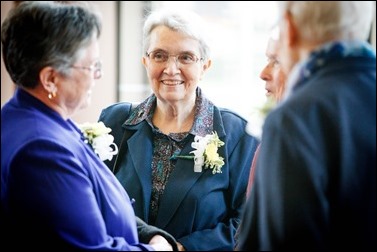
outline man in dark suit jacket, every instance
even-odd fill
[[[303,2],[279,2],[282,19],[280,24],[281,64],[289,75],[284,101],[267,118],[264,126],[260,153],[257,165],[255,181],[241,221],[238,250],[286,250],[319,251],[348,250],[363,251],[376,249],[376,62],[375,53],[365,41],[370,29],[373,5],[366,2]]]

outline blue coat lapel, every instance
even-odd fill
[[[188,192],[203,173],[195,173],[193,170],[194,164],[193,160],[182,159],[178,159],[176,167],[171,174],[167,184],[163,196],[162,194],[158,215],[156,221],[156,225],[164,229],[176,211],[182,201]],[[186,145],[182,151],[182,155],[189,155],[189,152],[193,150],[190,143],[194,140],[192,135],[192,140]]]
[[[157,218],[156,221],[156,226],[161,228],[165,228],[169,223],[171,219],[189,190],[194,186],[197,181],[205,172],[210,172],[203,169],[201,173],[194,172],[194,161],[185,159],[178,159],[177,162],[176,167],[170,176],[169,180],[167,184],[163,195],[162,195]],[[214,129],[218,134],[220,138],[225,137],[225,131],[223,127],[223,123],[222,122],[218,123],[214,123],[215,127]],[[189,154],[193,149],[190,144],[194,141],[194,136],[191,136],[191,139],[184,148],[181,153],[183,155],[191,155]],[[221,117],[219,111],[215,109],[214,114],[214,120],[219,121]]]
[[[134,204],[135,212],[142,211],[142,216],[138,215],[144,220],[148,221],[149,211],[149,204],[151,197],[152,184],[151,179],[151,168],[153,149],[153,134],[148,122],[144,121],[136,125],[131,126],[127,125],[121,126],[125,129],[135,131],[131,137],[127,141],[129,154],[127,156],[131,159],[125,163],[122,160],[123,169],[126,169],[128,181],[123,184],[130,195],[142,195],[143,200],[137,200]],[[193,171],[194,164],[194,160],[178,159],[176,167],[171,174],[163,195],[162,195],[158,214],[155,225],[162,228],[167,226],[190,189],[195,185],[198,180],[205,172],[209,172],[204,169],[200,174]],[[190,144],[195,140],[193,135],[181,152],[184,155],[188,155],[193,149]],[[220,138],[224,138],[225,134],[222,122],[217,122],[215,130],[218,134]],[[219,111],[215,110],[214,117],[214,121],[219,121],[221,117]]]
[[[138,183],[141,185],[137,188],[141,188],[143,197],[146,200],[140,200],[134,203],[136,207],[136,204],[138,208],[143,209],[143,219],[148,221],[148,210],[149,206],[145,206],[143,202],[150,202],[151,192],[151,173],[152,151],[152,141],[153,137],[149,136],[151,133],[150,127],[145,123],[141,123],[134,126],[123,126],[130,130],[136,130],[134,134],[129,138],[127,142],[128,148],[130,155],[126,155],[130,157],[132,166],[126,169],[131,173],[131,177],[135,179],[132,182],[132,184]],[[132,188],[128,189],[132,192]]]

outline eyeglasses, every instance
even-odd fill
[[[176,62],[178,61],[180,64],[185,65],[189,65],[198,62],[199,60],[203,60],[203,58],[200,58],[195,55],[191,53],[186,52],[175,55],[172,55],[164,51],[156,50],[158,51],[146,52],[146,56],[150,58],[153,62],[158,64],[162,63],[166,63],[169,59],[170,57],[174,57]]]
[[[102,63],[101,61],[97,61],[92,64],[92,65],[87,67],[83,66],[76,66],[72,65],[71,67],[77,69],[81,69],[88,70],[92,72],[93,76],[94,79],[98,79],[102,77]]]

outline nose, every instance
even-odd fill
[[[167,61],[167,64],[171,64],[169,63],[171,58],[172,60],[173,58],[174,63],[177,65],[181,64],[180,63],[178,60],[178,55],[169,55],[169,57]]]
[[[177,56],[169,56],[168,60],[166,61],[165,66],[164,72],[168,74],[173,75],[180,71],[180,64],[178,60]]]
[[[271,79],[271,77],[269,69],[269,65],[267,64],[262,70],[260,74],[260,78],[265,81],[267,81]]]

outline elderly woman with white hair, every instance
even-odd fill
[[[110,127],[120,150],[116,160],[108,164],[131,197],[135,199],[134,206],[136,215],[145,221],[169,232],[177,239],[179,250],[204,251],[232,250],[234,246],[234,235],[239,223],[241,211],[244,203],[248,176],[253,155],[259,141],[245,132],[246,120],[230,110],[218,107],[207,98],[199,87],[199,83],[211,65],[208,43],[203,33],[203,25],[198,15],[190,12],[180,12],[163,9],[149,14],[144,25],[144,50],[142,59],[153,93],[132,110],[129,103],[118,103],[103,110],[100,120]]]
[[[277,108],[269,114],[264,125],[261,147],[256,170],[254,185],[244,211],[240,229],[238,250],[279,250],[286,251],[299,250],[330,251],[335,250],[374,251],[376,247],[376,60],[375,53],[366,41],[370,32],[374,8],[373,2],[347,1],[279,1],[280,21],[279,54],[281,65],[288,75],[287,86],[283,100]]]

